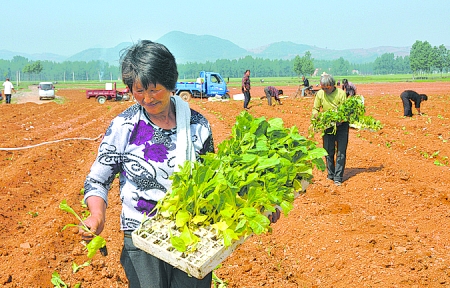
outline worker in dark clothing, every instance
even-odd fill
[[[420,110],[420,105],[422,101],[427,101],[428,97],[424,94],[418,94],[417,92],[410,90],[406,90],[401,93],[400,98],[402,99],[404,111],[404,116],[407,117],[412,117],[412,102],[414,102],[416,108],[419,115],[423,115],[422,114]]]
[[[249,109],[249,106],[248,106],[251,99],[250,88],[251,90],[250,77],[250,70],[246,70],[242,79],[242,92],[244,95],[244,109],[247,110]]]
[[[302,76],[303,86],[301,96],[304,97],[305,95],[305,90],[309,88],[310,87],[309,80],[304,76]]]
[[[270,106],[272,106],[272,99],[270,98],[274,97],[276,101],[277,101],[279,105],[282,105],[282,103],[279,97],[279,95],[283,95],[283,90],[279,90],[277,89],[273,86],[269,86],[264,88],[264,92],[265,92],[269,107]]]
[[[351,96],[355,96],[357,94],[357,90],[355,85],[351,82],[350,83],[347,79],[343,79],[342,82],[342,89],[345,90],[347,97]]]

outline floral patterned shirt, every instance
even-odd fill
[[[122,202],[121,223],[121,230],[133,231],[139,226],[144,214],[149,214],[156,204],[171,188],[172,181],[168,178],[174,172],[177,139],[176,128],[169,130],[162,129],[153,124],[142,106],[135,104],[123,112],[114,119],[107,130],[98,150],[98,154],[85,181],[85,200],[91,196],[99,196],[107,203],[108,192],[115,177],[119,173],[120,197]],[[206,118],[197,112],[191,109],[190,127],[193,145],[198,161],[199,155],[214,151],[213,140],[210,125]]]

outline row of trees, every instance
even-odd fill
[[[410,67],[410,63],[409,56],[402,57],[400,56],[395,57],[393,53],[386,53],[377,58],[374,62],[373,68],[374,74],[409,74],[413,72]]]
[[[250,69],[253,77],[294,77],[304,75],[320,74],[324,72],[338,76],[345,76],[353,74],[408,74],[419,75],[436,72],[442,73],[450,71],[450,53],[444,45],[437,47],[432,47],[428,42],[416,41],[411,48],[410,56],[399,56],[395,57],[393,53],[386,53],[377,58],[374,62],[359,64],[351,63],[341,57],[334,60],[317,60],[312,58],[309,50],[302,56],[297,55],[293,60],[275,60],[256,58],[249,56],[236,60],[222,59],[212,62],[200,63],[194,62],[178,65],[180,79],[195,79],[202,70],[219,72],[222,76],[232,78],[241,77],[246,69]],[[118,66],[111,65],[104,61],[91,61],[87,62],[79,61],[69,62],[31,61],[21,56],[16,56],[11,60],[0,60],[0,75],[15,81],[18,76],[20,81],[80,81],[85,80],[112,81],[121,80],[120,70]]]
[[[444,45],[436,46],[432,47],[431,44],[426,41],[416,41],[413,45],[411,49],[410,56],[410,63],[411,69],[415,75],[419,75],[436,71],[442,74],[444,71],[449,72],[450,68],[450,54],[448,49]]]
[[[31,61],[24,57],[20,56],[14,56],[12,60],[4,60],[0,59],[0,74],[5,78],[9,78],[13,81],[19,80],[24,81],[35,81],[37,82],[46,80],[49,81],[76,81],[87,80],[112,81],[120,79],[120,70],[118,66],[111,65],[104,61],[91,61],[87,62],[83,61],[66,61],[62,62],[44,61]]]
[[[415,76],[421,77],[423,74],[438,73],[442,74],[445,72],[450,72],[450,51],[443,45],[432,47],[430,43],[417,40],[412,46],[410,52],[410,56],[400,57],[394,57],[394,53],[386,53],[382,55],[375,60],[373,70],[375,74],[407,74],[411,73]]]

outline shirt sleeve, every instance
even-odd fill
[[[111,123],[105,134],[105,136],[99,146],[96,160],[94,162],[84,184],[84,200],[91,196],[97,196],[102,198],[107,205],[108,192],[116,176],[121,170],[121,156],[125,146],[128,141],[127,137],[123,131],[122,123],[116,118]]]
[[[323,90],[319,90],[316,95],[314,102],[312,113],[313,118],[316,115],[320,112],[320,108],[322,107],[322,103],[324,91]]]
[[[421,100],[420,96],[419,99],[414,102],[415,106],[415,108],[420,108]]]

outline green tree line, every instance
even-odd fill
[[[413,76],[421,77],[425,74],[438,73],[442,74],[450,71],[450,54],[447,48],[443,45],[433,47],[426,41],[422,42],[418,40],[412,45],[409,56],[396,56],[392,53],[386,53],[376,58],[374,62],[368,63],[351,63],[342,57],[334,60],[321,60],[313,59],[309,50],[303,56],[297,55],[294,59],[286,60],[279,59],[273,60],[247,56],[240,59],[220,59],[213,62],[208,61],[204,63],[190,62],[178,65],[179,79],[196,79],[201,70],[218,72],[224,77],[234,78],[241,77],[245,70],[250,69],[253,77],[297,77],[314,75],[319,75],[323,72],[338,76],[345,76],[354,74],[367,75],[380,74],[413,74]],[[16,56],[11,60],[0,60],[0,74],[5,78],[9,78],[14,81],[18,80],[23,81],[84,81],[121,81],[120,67],[111,65],[104,61],[66,61],[62,62],[44,61],[31,61],[21,56]]]
[[[19,80],[22,81],[55,81],[81,81],[85,80],[110,81],[120,80],[121,79],[119,67],[111,65],[104,61],[99,60],[86,62],[87,61],[71,61],[57,62],[44,60],[33,61],[21,56],[14,56],[12,60],[4,60],[0,59],[0,74],[5,78],[9,78],[13,81]]]

